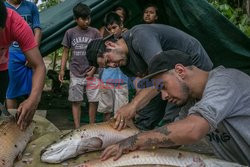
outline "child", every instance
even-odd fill
[[[74,120],[75,128],[79,128],[80,124],[81,102],[82,104],[83,98],[84,88],[87,84],[88,78],[93,76],[96,70],[94,67],[90,67],[87,60],[86,55],[86,50],[87,46],[92,39],[99,38],[100,34],[98,30],[89,26],[91,21],[90,16],[90,9],[86,4],[78,3],[73,9],[75,19],[77,26],[68,30],[65,34],[62,44],[64,48],[63,53],[61,64],[61,69],[59,75],[59,81],[63,82],[64,73],[66,64],[68,57],[70,49],[71,51],[70,72],[70,76],[69,95],[68,99],[72,104],[72,111]],[[95,114],[97,109],[98,95],[99,89],[95,88],[89,90],[86,86],[86,91],[89,103],[89,111],[90,123],[95,123]]]
[[[101,79],[105,86],[100,89],[100,96],[98,108],[98,112],[100,112],[104,113],[104,121],[106,121],[110,119],[112,113],[116,113],[117,110],[122,106],[128,103],[128,85],[127,87],[128,80],[127,76],[121,72],[120,68],[105,68],[103,71]],[[123,23],[120,17],[117,13],[113,12],[106,14],[104,21],[105,27],[111,35],[112,34],[118,35],[120,34],[124,31],[128,30],[127,29],[123,27]]]
[[[150,4],[146,6],[143,13],[143,22],[146,24],[152,24],[157,22],[158,18],[158,9],[155,5],[151,4]]]
[[[116,6],[112,12],[115,12],[120,18],[123,25],[124,25],[124,24],[128,18],[128,13],[126,9],[127,8],[125,8],[122,6],[117,6],[117,8]],[[99,30],[101,35],[104,37],[110,34],[110,33],[105,25],[103,25],[105,26],[102,26]],[[104,24],[105,24],[105,20],[104,19]]]
[[[109,34],[115,34],[117,36],[121,35],[121,33],[127,31],[127,28],[124,27],[123,22],[120,15],[115,12],[111,12],[107,14],[106,13],[104,20],[104,25]]]
[[[126,8],[122,6],[116,6],[114,10],[113,11],[119,15],[123,24],[127,21],[125,20],[128,20],[128,12]]]

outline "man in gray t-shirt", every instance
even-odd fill
[[[226,69],[221,66],[213,70],[209,73],[207,82],[204,90],[202,96],[201,100],[189,109],[189,115],[194,114],[198,114],[202,117],[208,122],[209,126],[209,132],[207,135],[207,140],[212,146],[218,156],[224,159],[228,160],[237,161],[244,164],[250,164],[250,86],[250,77],[242,72],[234,69]]]
[[[148,74],[148,69],[151,65],[152,59],[157,55],[161,54],[165,51],[175,49],[191,55],[192,64],[206,71],[212,70],[213,64],[206,52],[198,40],[186,33],[173,27],[159,24],[142,24],[134,27],[122,34],[122,38],[114,42],[108,40],[104,43],[101,39],[91,42],[87,50],[88,54],[87,55],[89,62],[93,65],[98,65],[104,67],[106,66],[115,67],[119,66],[122,71],[128,76],[133,77],[142,77]],[[116,128],[121,129],[126,126],[126,121],[135,117],[135,123],[138,128],[145,130],[153,129],[163,117],[165,112],[166,102],[161,101],[159,93],[152,89],[145,89],[138,91],[135,97],[130,103],[125,105],[118,110],[115,116],[116,120]],[[172,108],[167,110],[168,114]],[[174,114],[179,112],[170,112]]]
[[[154,65],[149,68],[150,75],[144,78],[155,81],[155,85],[161,92],[163,100],[169,101],[177,105],[182,106],[186,104],[191,98],[199,101],[188,110],[188,116],[183,119],[151,131],[141,133],[131,137],[107,148],[101,157],[105,159],[118,153],[122,153],[141,148],[164,147],[186,144],[191,144],[196,142],[206,136],[208,140],[211,144],[217,156],[225,160],[236,162],[246,165],[250,165],[250,86],[250,77],[241,71],[234,69],[227,69],[222,66],[216,68],[209,72],[200,69],[192,65],[192,61],[184,54],[179,54],[177,60],[176,53],[172,51],[167,51],[165,57],[171,58],[172,61],[168,61],[159,56],[154,59]]]

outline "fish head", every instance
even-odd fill
[[[102,148],[102,144],[103,144],[101,139],[97,137],[92,137],[87,135],[81,134],[77,133],[79,134],[71,135],[71,134],[64,137],[59,141],[53,144],[52,144],[43,150],[42,149],[41,156],[41,161],[49,163],[61,163],[61,162],[70,158],[76,157],[77,155],[92,151],[99,150]]]
[[[76,139],[65,139],[50,145],[48,147],[41,151],[41,161],[49,163],[59,163],[65,160],[76,156],[76,150],[78,149],[77,146],[78,146],[80,141]]]

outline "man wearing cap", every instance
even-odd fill
[[[184,53],[180,53],[177,58],[174,52],[167,50],[166,55],[167,59],[152,59],[154,65],[149,67],[149,72],[152,73],[143,79],[158,80],[156,87],[161,92],[163,100],[170,101],[179,106],[183,106],[190,100],[195,100],[196,102],[192,107],[188,109],[188,115],[186,118],[150,131],[140,133],[108,147],[104,151],[101,156],[103,161],[111,156],[115,156],[115,161],[124,153],[138,149],[164,147],[168,147],[186,144],[191,144],[196,142],[205,137],[213,148],[216,155],[224,160],[236,162],[246,165],[250,164],[250,113],[250,77],[244,73],[235,69],[227,69],[222,66],[216,68],[209,72],[200,69],[193,65],[191,59]]]
[[[164,51],[172,49],[178,50],[189,54],[194,65],[206,71],[211,70],[213,65],[206,52],[197,39],[173,27],[165,25],[155,24],[145,25],[137,25],[123,34],[121,38],[116,41],[100,39],[92,41],[88,46],[87,51],[87,56],[89,63],[95,66],[106,67],[119,67],[127,76],[134,77],[142,77],[148,74],[148,69],[152,64],[153,58],[158,57],[160,58],[165,55]],[[135,123],[138,128],[146,130],[153,129],[163,117],[165,112],[166,103],[161,100],[159,92],[158,93],[155,89],[147,88],[139,91],[133,100],[119,109],[115,115],[116,123],[116,127],[119,130],[126,126],[126,121],[135,117]],[[167,108],[167,114],[171,111]],[[171,107],[170,103],[167,105]]]

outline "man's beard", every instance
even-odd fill
[[[119,66],[125,66],[127,63],[127,55],[120,49],[114,49],[113,51],[116,55],[120,57],[119,64]]]
[[[122,56],[121,54],[122,59],[120,64],[121,66],[125,66],[127,63],[127,57],[124,53]]]
[[[187,101],[188,103],[190,89],[186,84],[178,79],[178,81],[181,87],[181,91],[184,98],[182,100],[180,104],[177,105],[180,106],[180,107],[186,105]]]

